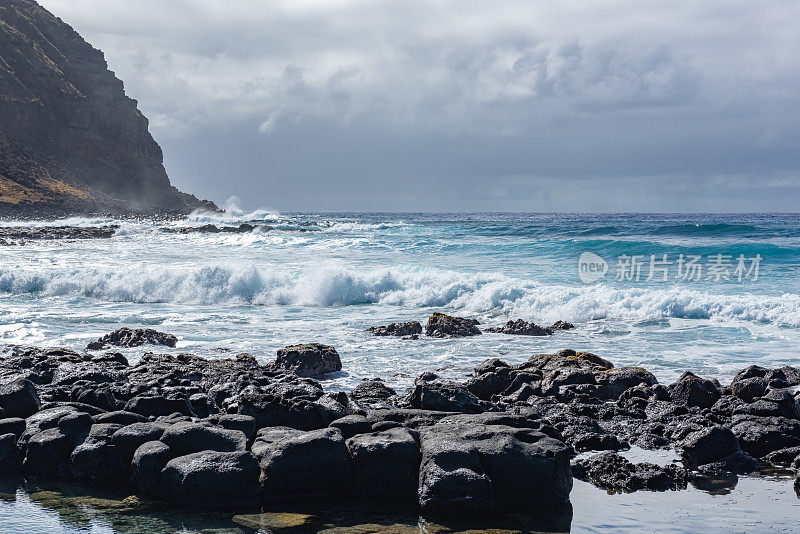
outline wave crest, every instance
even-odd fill
[[[618,288],[603,284],[584,287],[549,285],[494,273],[468,275],[454,271],[406,267],[358,271],[337,265],[326,265],[297,271],[256,266],[232,267],[222,265],[180,269],[146,268],[53,270],[49,272],[16,270],[0,271],[0,291],[8,296],[32,294],[54,297],[83,297],[112,302],[321,306],[343,306],[376,304],[426,308],[443,308],[484,317],[517,317],[548,322],[561,319],[577,322],[605,319],[637,321],[672,318],[769,323],[782,326],[800,326],[800,294],[789,293],[778,296],[719,294],[676,286],[661,288]]]

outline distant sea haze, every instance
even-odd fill
[[[775,366],[796,363],[793,348],[800,339],[800,217],[789,215],[616,215],[424,214],[284,214],[265,211],[222,214],[198,213],[172,227],[251,224],[257,229],[243,233],[163,233],[164,223],[91,218],[36,224],[121,225],[117,235],[107,240],[36,242],[0,248],[0,295],[7,313],[0,317],[0,338],[4,344],[56,345],[77,348],[119,326],[151,326],[180,336],[179,350],[219,358],[222,349],[253,354],[264,362],[273,358],[276,349],[292,343],[318,341],[336,346],[346,372],[326,386],[346,390],[363,378],[382,377],[395,387],[407,386],[418,373],[437,367],[444,376],[461,377],[487,357],[497,356],[512,362],[524,361],[532,354],[571,348],[595,352],[619,365],[643,364],[665,382],[688,368],[722,378],[751,363]],[[424,321],[435,311],[477,318],[485,327],[520,318],[546,325],[561,319],[576,323],[577,329],[544,338],[487,334],[468,339],[404,341],[370,336],[366,328],[398,321]],[[596,283],[583,284],[578,276],[578,257],[589,251],[607,263],[609,271]],[[684,267],[692,258],[697,270],[687,278]],[[141,350],[129,354],[135,361]]]

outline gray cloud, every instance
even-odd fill
[[[621,0],[589,3],[500,0],[496,2],[321,0],[219,2],[215,0],[42,0],[43,5],[66,20],[101,50],[151,121],[151,130],[164,148],[168,172],[179,186],[219,200],[236,193],[247,204],[282,209],[413,210],[794,210],[800,197],[798,142],[800,130],[800,62],[798,58],[800,3],[780,0],[764,6],[738,0],[656,3]]]

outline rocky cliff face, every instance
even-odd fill
[[[0,0],[0,215],[97,212],[185,213],[199,207],[215,208],[213,204],[180,192],[171,185],[163,165],[162,151],[148,131],[148,121],[137,108],[137,102],[126,96],[122,82],[108,69],[103,54],[83,40],[71,27],[31,0]]]

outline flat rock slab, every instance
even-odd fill
[[[309,524],[315,519],[312,515],[293,513],[262,513],[260,514],[249,514],[237,515],[232,518],[233,522],[246,528],[256,530],[263,530],[270,531],[273,529],[295,529]]]

